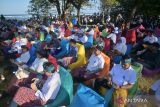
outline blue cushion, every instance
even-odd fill
[[[68,107],[105,107],[107,106],[109,101],[110,101],[113,91],[113,88],[109,90],[105,96],[106,96],[105,98],[101,97],[101,96],[91,89],[81,84],[80,84],[78,88],[78,90],[75,96],[74,97],[74,98],[70,106]]]
[[[33,46],[32,46],[29,51],[30,57],[30,58],[27,63],[28,67],[29,66],[35,61],[36,57],[36,48]]]
[[[61,43],[61,50],[58,54],[53,57],[57,58],[61,58],[66,55],[68,54],[69,50],[69,41],[67,40],[62,40]]]
[[[125,55],[129,55],[131,52],[133,45],[129,44],[127,46],[127,50],[125,54]]]
[[[93,35],[88,35],[88,41],[84,44],[85,48],[90,48],[93,44]]]
[[[119,64],[122,59],[122,56],[115,56],[113,59],[113,60],[115,64]]]

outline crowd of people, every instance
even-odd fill
[[[123,107],[126,105],[125,100],[128,95],[128,90],[132,88],[137,82],[137,71],[131,66],[135,64],[143,65],[143,70],[157,70],[158,74],[160,70],[160,24],[155,27],[150,27],[143,25],[143,19],[139,18],[131,23],[124,26],[123,18],[119,15],[115,23],[110,20],[113,19],[109,16],[106,17],[106,23],[102,23],[96,16],[87,18],[83,17],[82,26],[78,25],[76,18],[72,18],[72,20],[64,21],[54,18],[39,20],[29,19],[24,21],[1,18],[0,25],[0,48],[3,55],[9,66],[12,70],[13,77],[8,83],[5,91],[13,96],[13,102],[20,106],[28,107],[38,105],[43,105],[54,102],[63,82],[61,81],[60,68],[63,68],[72,75],[73,83],[83,83],[93,88],[98,94],[100,87],[109,88],[114,88],[113,96],[114,100],[114,106]],[[118,97],[122,97],[122,103],[115,102]],[[1,76],[0,81],[4,80],[8,77],[4,77],[2,73]],[[158,88],[151,89],[155,92],[159,89]],[[91,25],[87,25],[89,19]],[[15,87],[16,85],[16,89],[14,92]]]

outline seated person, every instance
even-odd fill
[[[22,47],[22,52],[21,56],[15,59],[16,60],[10,59],[11,62],[17,65],[22,65],[27,63],[30,57],[29,50],[27,46],[22,46],[21,49]]]
[[[88,41],[88,37],[86,36],[82,30],[81,29],[78,33],[78,41],[84,44],[85,43]]]
[[[7,57],[7,59],[10,58],[14,58],[15,59],[16,58],[16,54],[21,54],[22,49],[21,48],[22,45],[27,45],[27,39],[26,38],[22,38],[21,36],[21,32],[20,34],[19,32],[15,39],[15,41],[14,41],[10,44],[9,45],[9,46],[4,47],[2,50],[3,53],[6,59]]]
[[[87,79],[88,76],[99,72],[99,71],[103,69],[105,61],[104,60],[103,56],[101,55],[101,51],[100,51],[96,48],[94,48],[94,50],[91,56],[88,61],[88,64],[82,67],[77,68],[77,69],[72,72],[73,76],[76,78],[85,79],[83,80]]]
[[[136,80],[136,73],[132,67],[131,66],[131,59],[129,57],[125,57],[122,61],[122,63],[120,64],[115,64],[111,70],[108,77],[106,78],[100,78],[96,79],[94,86],[95,91],[97,91],[98,92],[100,87],[109,88],[113,87],[114,89],[113,95],[114,101],[114,106],[117,107],[117,103],[120,107],[124,107],[125,105],[125,100],[127,97],[127,90],[131,88],[135,84]],[[116,102],[117,100],[117,98],[121,98],[122,102]]]
[[[151,46],[153,45],[151,44],[158,43],[158,38],[155,36],[153,31],[149,30],[148,32],[147,30],[147,34],[143,40],[142,43],[137,44],[134,48],[134,52],[138,53],[136,54],[139,55],[145,52],[146,50],[144,46],[144,45]]]
[[[110,83],[111,83],[113,88],[115,89],[113,93],[114,101],[114,106],[120,105],[122,107],[126,106],[125,105],[125,100],[127,97],[127,90],[131,88],[133,88],[131,87],[135,84],[136,80],[136,74],[135,70],[131,67],[131,59],[129,57],[125,57],[122,61],[122,64],[118,64],[114,65],[110,72],[110,73],[108,77],[109,84]],[[116,102],[117,98],[121,98],[122,102],[117,102],[117,100]]]
[[[58,60],[58,61],[60,64],[61,65],[64,67],[68,67],[68,65],[74,62],[76,62],[77,58],[77,53],[78,49],[76,47],[70,46],[69,52],[67,56],[63,58]]]
[[[24,65],[21,67],[28,71],[35,73],[38,73],[43,74],[43,69],[44,71],[43,64],[43,63],[48,61],[46,58],[46,54],[43,50],[39,50],[38,52],[37,50],[37,57],[30,67],[29,67],[25,65]]]
[[[125,37],[121,37],[116,44],[114,48],[114,51],[115,55],[125,55],[127,49],[126,42],[126,38]]]
[[[41,105],[45,105],[47,103],[54,101],[54,100],[56,97],[60,89],[61,84],[60,75],[59,73],[54,71],[54,67],[51,62],[47,62],[43,64],[44,68],[44,72],[47,77],[48,77],[46,81],[38,81],[38,83],[36,79],[34,79],[32,85],[31,83],[30,88],[24,87],[20,87],[17,92],[13,99],[14,102],[20,106],[27,107],[31,107]]]
[[[69,41],[68,40],[63,38],[64,39],[61,39],[60,47],[56,49],[56,50],[53,55],[54,57],[58,59],[63,57],[68,54],[69,46]]]
[[[73,70],[77,68],[86,64],[85,50],[84,45],[77,43],[76,42],[74,39],[71,39],[70,42],[70,46],[77,48],[77,61],[73,63],[72,63],[67,67],[72,70]]]
[[[154,44],[147,46],[148,45],[144,45],[144,46],[146,50],[145,52],[140,54],[141,55],[137,55],[138,59],[138,62],[142,63],[144,66],[145,67],[149,68],[150,69],[155,69],[159,67],[160,67],[160,52],[159,48],[160,48],[158,43],[152,43]]]
[[[143,39],[143,42],[149,42],[150,44],[155,43],[159,42],[158,41],[158,38],[157,38],[152,30],[150,31],[149,31],[147,36]]]
[[[126,42],[126,38],[124,37],[120,37],[120,39],[118,39],[118,41],[113,50],[113,54],[111,55],[113,55],[113,59],[114,63],[119,64],[122,58],[122,56],[124,56],[127,50]]]

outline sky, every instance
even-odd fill
[[[29,3],[30,0],[0,0],[0,14],[8,15],[13,14],[27,14],[27,11]]]
[[[27,14],[27,11],[29,3],[30,0],[0,0],[0,14],[7,15],[13,15],[17,14],[15,15],[22,14]],[[96,4],[99,4],[99,1],[100,0],[96,0],[94,1],[98,1],[98,2],[92,3],[97,5],[92,5],[94,6],[92,8],[88,8],[82,9],[81,13],[90,13],[97,12],[99,10],[97,6],[99,5]],[[94,0],[90,0],[93,2]]]

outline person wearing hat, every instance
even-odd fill
[[[46,81],[40,81],[34,80],[32,84],[31,83],[30,88],[24,87],[20,87],[15,95],[13,99],[13,103],[14,102],[18,105],[24,107],[31,107],[35,106],[44,105],[47,103],[54,101],[54,100],[56,97],[60,89],[61,84],[60,75],[59,73],[54,70],[55,69],[53,64],[50,62],[46,62],[43,64],[44,70],[44,74],[48,77]]]
[[[108,77],[107,79],[114,89],[113,95],[114,99],[114,106],[117,107],[117,106],[120,107],[124,107],[126,103],[125,101],[127,97],[127,90],[131,88],[135,84],[136,80],[136,74],[135,70],[131,67],[131,58],[130,58],[127,56],[125,56],[122,61],[121,64],[118,64],[114,65],[110,72]]]

